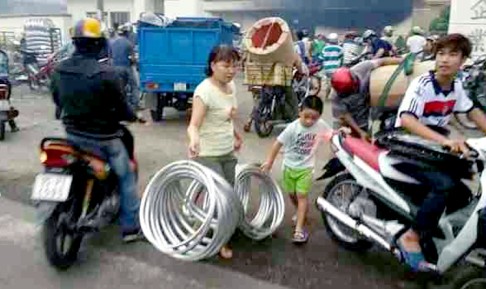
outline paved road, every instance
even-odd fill
[[[37,146],[43,136],[63,136],[61,124],[53,119],[54,109],[48,96],[17,89],[14,93],[14,103],[20,110],[18,121],[21,131],[15,134],[8,133],[5,141],[0,144],[0,239],[0,288],[31,288],[35,285],[43,285],[38,288],[147,288],[249,288],[275,288],[279,285],[291,288],[307,289],[320,288],[416,288],[416,284],[402,281],[404,274],[402,267],[386,253],[375,249],[363,254],[348,252],[335,245],[325,233],[318,212],[313,208],[310,219],[312,235],[308,244],[300,248],[290,243],[292,210],[287,212],[284,226],[270,239],[260,242],[254,242],[239,236],[234,242],[235,257],[229,261],[214,259],[198,263],[183,263],[163,255],[149,244],[121,245],[116,228],[112,228],[88,240],[82,253],[80,263],[67,273],[57,274],[48,268],[43,258],[32,210],[28,205],[31,187],[35,174],[40,171]],[[169,112],[167,120],[159,124],[143,125],[134,124],[130,127],[136,138],[136,149],[141,168],[139,188],[141,193],[153,174],[165,165],[173,161],[185,158],[186,126],[184,115]],[[245,134],[245,145],[239,157],[242,163],[262,162],[273,140],[258,138],[255,133]],[[242,85],[239,97],[241,121],[246,119],[251,107],[251,99],[245,90]],[[313,200],[322,192],[325,182],[317,182],[311,195]],[[322,148],[319,153],[319,167],[323,166],[328,150]],[[325,119],[329,117],[329,103],[326,103]]]

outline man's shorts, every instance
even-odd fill
[[[311,168],[296,169],[287,167],[284,167],[282,185],[285,192],[293,194],[294,193],[301,195],[307,195],[310,191],[312,186],[313,174],[313,169]]]

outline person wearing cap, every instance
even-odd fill
[[[393,27],[389,25],[384,27],[381,39],[385,41],[386,41],[392,45],[394,45],[395,41],[396,41],[396,37],[394,35],[394,29]]]
[[[363,34],[362,39],[367,43],[368,47],[368,52],[372,52],[371,53],[373,59],[377,59],[385,57],[389,57],[393,55],[393,46],[389,43],[388,42],[383,40],[378,37],[375,31],[371,30],[366,30]]]
[[[118,178],[118,185],[121,202],[120,211],[120,222],[123,240],[127,242],[143,239],[138,219],[140,201],[137,195],[136,176],[133,168],[130,163],[129,154],[121,138],[125,136],[121,130],[120,121],[136,121],[136,116],[126,102],[124,92],[118,74],[113,66],[99,63],[99,55],[106,45],[106,41],[101,32],[101,24],[97,19],[87,18],[76,22],[72,39],[76,49],[73,55],[59,64],[56,68],[52,78],[52,88],[53,98],[57,100],[62,112],[61,117],[66,133],[68,141],[83,150],[91,152],[107,160],[112,170]]]
[[[431,61],[435,60],[435,48],[438,37],[434,35],[433,35],[426,37],[426,43],[423,49],[423,56],[421,60],[424,61]]]
[[[342,127],[349,127],[354,136],[367,140],[369,139],[368,128],[368,124],[370,108],[370,94],[369,90],[370,82],[370,77],[373,70],[381,66],[398,64],[403,60],[399,58],[382,58],[374,60],[364,61],[350,68],[342,67],[335,71],[331,80],[331,84],[333,89],[331,93],[333,124],[335,129]]]
[[[333,74],[336,70],[342,66],[343,62],[343,48],[338,44],[339,40],[338,38],[338,34],[334,33],[330,33],[327,38],[328,42],[324,48],[322,52],[322,56],[323,66],[326,78],[326,82],[325,97],[328,97],[331,89],[330,84],[330,80]]]
[[[424,45],[425,47],[427,41],[425,37],[423,36],[423,32],[422,28],[418,26],[414,26],[412,29],[412,36],[410,36],[407,40],[407,46],[410,52],[416,54],[418,59],[420,59],[423,57],[423,53]]]

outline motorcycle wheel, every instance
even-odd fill
[[[482,289],[486,288],[486,273],[484,269],[480,267],[472,265],[468,265],[460,269],[461,270],[454,275],[458,277],[451,281],[451,283],[445,288],[452,289],[477,289],[481,288]]]
[[[254,118],[254,127],[256,132],[259,137],[263,138],[267,137],[271,134],[273,130],[273,126],[270,122],[272,113],[271,110],[271,106],[262,102],[260,102]]]
[[[322,197],[342,211],[347,211],[348,208],[352,201],[349,199],[354,199],[363,189],[350,174],[342,174],[335,177],[326,187]],[[342,224],[336,219],[329,215],[323,212],[320,213],[327,232],[332,239],[344,248],[353,251],[365,251],[369,249],[373,246],[372,242],[359,238],[359,234],[352,229]],[[342,192],[343,193],[351,196],[344,196],[343,199],[350,197],[346,199],[344,204],[338,204],[335,198],[347,185],[351,190],[355,188],[351,194],[346,194],[346,191]]]
[[[38,81],[30,77],[29,78],[29,87],[31,90],[32,91],[38,91],[40,89],[40,85],[39,85]]]
[[[0,122],[0,141],[4,140],[5,139],[6,123],[7,122],[1,121]]]
[[[62,205],[57,208],[47,220],[43,223],[43,237],[45,254],[50,264],[57,269],[61,270],[65,270],[72,266],[76,262],[82,239],[82,235],[69,232],[67,221],[67,212],[64,211],[65,206]]]

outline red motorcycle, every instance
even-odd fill
[[[55,57],[51,56],[48,59],[46,64],[40,67],[36,57],[37,54],[35,52],[21,51],[23,55],[24,59],[24,68],[27,75],[27,79],[30,89],[34,91],[38,91],[43,87],[49,89],[52,74],[56,65]]]

